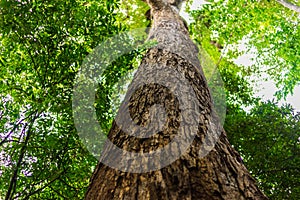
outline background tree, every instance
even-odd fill
[[[1,42],[0,105],[1,109],[0,142],[0,172],[1,176],[0,187],[0,199],[81,199],[88,184],[92,169],[96,164],[96,159],[83,148],[80,142],[73,123],[71,101],[74,77],[86,55],[101,41],[123,29],[121,25],[116,24],[115,15],[111,12],[118,6],[112,1],[72,1],[1,1],[0,9],[1,17]],[[110,71],[114,76],[109,75],[109,84],[117,80],[122,74],[122,69],[112,66]],[[99,96],[98,100],[101,104],[101,109],[106,110],[109,104],[106,100],[108,87]],[[119,59],[119,66],[124,66],[125,72],[131,67],[130,56],[125,59]],[[100,120],[108,119],[109,113],[102,115]]]
[[[240,153],[246,165],[256,179],[257,179],[267,195],[271,199],[297,199],[299,195],[299,191],[300,187],[299,182],[299,157],[300,153],[299,142],[299,114],[295,113],[291,106],[286,105],[280,107],[273,102],[269,102],[263,103],[259,102],[248,113],[237,107],[228,108],[226,122],[224,127],[227,132],[229,140]]]

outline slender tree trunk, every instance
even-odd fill
[[[112,164],[119,164],[122,169],[133,169],[134,173],[124,170],[115,169],[100,162],[94,172],[85,199],[92,200],[133,199],[162,199],[167,200],[180,199],[226,199],[230,200],[237,199],[268,199],[259,189],[243,164],[237,152],[232,148],[227,139],[224,131],[215,121],[210,94],[207,83],[197,57],[198,53],[197,47],[191,41],[187,30],[176,8],[178,1],[166,0],[146,0],[150,6],[153,19],[152,28],[149,35],[149,39],[155,38],[159,43],[156,47],[150,49],[145,56],[128,90],[131,96],[129,101],[124,101],[118,113],[117,120],[126,120],[126,108],[129,108],[131,118],[138,126],[147,127],[149,120],[162,130],[146,138],[137,138],[128,135],[123,127],[114,122],[109,134],[109,140],[123,150],[137,153],[146,152],[154,152],[172,142],[180,130],[183,134],[182,140],[188,140],[192,138],[192,144],[184,151],[175,145],[169,147],[171,154],[160,154],[152,159],[142,158],[137,160],[115,156],[112,150],[113,146],[107,143],[102,154],[102,160],[111,160]],[[172,93],[172,88],[157,83],[171,80],[172,74],[163,73],[162,65],[185,77],[194,92],[197,101],[190,104],[198,106],[191,110],[200,111],[200,116],[193,115],[191,111],[184,111],[177,96],[186,97],[185,101],[189,101],[188,97],[190,92],[183,85],[180,89],[174,84],[176,94]],[[159,105],[165,109],[166,115],[165,124],[162,129],[155,118],[159,116],[158,112],[151,113],[152,105]],[[156,72],[156,83],[145,84],[139,87],[135,83],[148,82],[145,80],[153,78],[153,68]],[[164,166],[164,162],[174,155],[181,155],[170,164]],[[192,120],[197,120],[196,130],[193,126]],[[180,127],[181,123],[189,124],[191,121],[190,127],[186,126]],[[128,126],[133,131],[138,129],[134,126]],[[143,168],[139,174],[139,166],[148,166]],[[185,143],[177,140],[178,146]],[[210,131],[212,136],[207,137]]]
[[[277,2],[281,4],[287,8],[296,12],[300,14],[300,7],[289,2],[285,0],[277,0]]]

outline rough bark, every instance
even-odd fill
[[[129,102],[123,102],[117,116],[121,121],[124,116],[126,106],[128,106],[133,121],[140,126],[145,126],[151,118],[151,106],[158,104],[165,108],[167,115],[164,128],[148,138],[136,138],[127,134],[114,122],[108,137],[116,145],[124,150],[134,152],[152,152],[170,143],[177,133],[181,122],[193,120],[180,109],[179,101],[170,89],[159,84],[147,84],[137,89],[134,83],[142,82],[150,76],[154,68],[158,68],[157,79],[167,79],[164,74],[159,73],[159,66],[167,66],[185,77],[195,92],[201,114],[196,120],[199,122],[196,135],[192,144],[180,158],[164,168],[144,173],[135,173],[123,172],[107,166],[100,162],[94,172],[85,199],[89,200],[134,199],[161,199],[165,200],[182,199],[208,199],[212,200],[229,199],[268,199],[260,190],[241,161],[237,152],[232,148],[227,139],[223,128],[212,122],[213,108],[209,90],[197,56],[198,52],[197,48],[190,39],[188,32],[181,18],[173,7],[178,5],[170,0],[166,3],[161,0],[148,0],[153,20],[152,28],[149,34],[149,40],[154,38],[160,43],[155,47],[150,49],[144,57],[129,89],[128,93],[132,92]],[[207,137],[214,144],[214,139],[219,138],[213,149],[204,157],[199,156],[199,150],[203,149],[203,142],[209,131],[213,130],[215,135],[220,137]],[[150,160],[129,161],[115,158],[114,162],[121,165],[138,166]],[[102,154],[102,159],[114,159],[110,153],[111,145],[106,145]],[[184,129],[184,134],[187,138],[191,137],[190,129]],[[182,96],[186,96],[184,89],[178,88]],[[152,165],[160,165],[154,159]],[[175,148],[171,151],[176,153],[179,149]]]

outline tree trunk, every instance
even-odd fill
[[[207,199],[211,200],[218,199],[268,199],[259,189],[242,162],[238,154],[230,145],[223,129],[218,123],[213,111],[212,102],[206,80],[197,57],[198,53],[197,48],[190,39],[188,32],[176,8],[178,1],[173,0],[146,0],[150,6],[153,19],[152,29],[149,34],[149,38],[158,40],[158,45],[150,49],[144,57],[140,66],[130,86],[111,129],[108,137],[111,142],[107,142],[101,156],[101,161],[96,168],[92,177],[85,199],[92,200],[131,199]],[[116,152],[112,143],[125,152],[133,152],[128,156],[119,156]],[[183,76],[188,84],[180,80]],[[127,123],[130,117],[134,123]],[[153,134],[149,136],[149,126]],[[137,137],[130,136],[129,131]]]

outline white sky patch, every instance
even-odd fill
[[[296,110],[296,111],[300,112],[300,85],[299,85],[295,87],[293,93],[293,95],[288,95],[285,102],[284,100],[280,101],[281,105],[283,103],[290,103]]]
[[[235,64],[245,66],[247,67],[252,65],[256,63],[255,62],[254,60],[258,52],[257,51],[255,47],[250,47],[252,48],[248,51],[247,51],[249,47],[248,42],[249,44],[249,38],[246,36],[244,36],[240,42],[236,45],[228,45],[227,51],[228,49],[234,48],[239,50],[239,52],[246,52],[240,56],[236,59],[234,60]],[[225,54],[227,53],[226,51]]]
[[[250,55],[246,53],[240,56],[235,60],[235,64],[240,65],[246,66],[250,66],[254,64],[254,62],[252,59],[251,61],[252,55]]]
[[[275,87],[275,82],[271,80],[267,81],[264,82],[262,80],[261,83],[258,83],[262,86],[260,87],[258,92],[256,92],[256,95],[262,98],[264,101],[274,98],[274,94],[277,90],[276,85]]]

